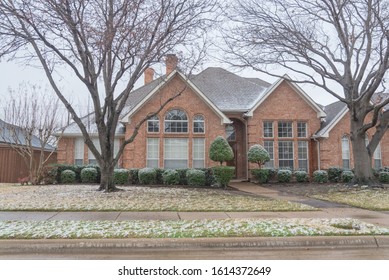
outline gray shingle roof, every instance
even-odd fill
[[[323,108],[325,112],[327,115],[324,122],[322,125],[321,129],[315,134],[320,135],[326,131],[339,116],[339,115],[347,106],[346,104],[341,101],[338,101],[322,107],[325,107]]]
[[[0,143],[17,145],[26,146],[27,144],[25,134],[22,128],[5,122],[2,120],[0,120]],[[41,147],[41,142],[39,138],[35,136],[32,136],[32,147],[35,148],[40,149]],[[43,149],[51,151],[55,150],[55,147],[52,146],[48,144],[47,143]]]
[[[259,79],[253,78],[243,78],[224,69],[220,68],[210,67],[198,74],[191,77],[190,80],[215,104],[222,112],[233,111],[242,112],[247,111],[251,108],[261,95],[265,93],[270,84],[267,83]]]

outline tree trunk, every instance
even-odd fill
[[[358,121],[351,119],[351,136],[352,148],[354,160],[354,178],[352,183],[362,185],[374,186],[379,185],[377,181],[374,176],[372,166],[372,161],[371,154],[370,156],[366,147],[365,133],[358,132],[358,129],[364,125]]]
[[[119,191],[121,189],[116,188],[114,181],[114,165],[111,163],[106,162],[108,161],[104,161],[100,166],[101,175],[100,184],[98,191],[111,192]]]

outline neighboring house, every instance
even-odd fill
[[[0,120],[0,182],[7,183],[17,183],[19,178],[24,178],[28,176],[28,168],[22,157],[12,146],[26,146],[26,140],[22,128],[10,124]],[[41,145],[40,139],[34,136],[31,139],[33,148],[35,149],[34,154],[36,161],[38,161],[40,155]],[[55,148],[49,145],[45,145],[45,156],[48,156],[52,153],[48,163],[56,163],[56,157]]]
[[[218,165],[209,159],[209,146],[218,135],[226,137],[234,151],[235,159],[227,164],[236,166],[236,178],[245,179],[249,177],[249,169],[256,166],[247,164],[247,151],[250,146],[259,143],[268,150],[271,160],[265,166],[279,168],[304,169],[311,173],[318,168],[327,168],[333,165],[352,168],[352,156],[349,142],[346,150],[346,142],[343,137],[348,135],[348,115],[344,105],[339,102],[323,107],[314,102],[299,86],[288,81],[286,76],[271,84],[256,78],[244,78],[220,68],[209,68],[196,75],[187,77],[175,69],[177,59],[173,56],[168,59],[166,75],[154,80],[152,68],[145,71],[145,85],[131,93],[117,129],[115,144],[116,150],[122,139],[131,135],[136,124],[148,114],[157,111],[166,99],[178,93],[183,93],[172,101],[155,117],[149,120],[140,130],[134,142],[127,145],[119,163],[119,167],[128,168],[157,167],[162,168],[200,168]],[[95,159],[84,143],[81,132],[74,122],[65,129],[58,146],[58,163],[82,164],[95,163]],[[386,135],[380,147],[380,154],[375,165],[389,165],[389,136]],[[98,142],[93,116],[86,116],[83,120],[95,141]]]

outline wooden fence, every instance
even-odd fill
[[[28,176],[28,170],[24,160],[18,153],[8,146],[4,146],[0,145],[0,183],[14,183],[18,182],[18,178],[24,178]],[[56,151],[54,152],[50,158],[48,164],[56,163],[57,159]],[[37,161],[38,160],[40,152],[36,151],[34,155]],[[50,154],[47,152],[46,157]]]

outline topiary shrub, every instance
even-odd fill
[[[171,169],[167,169],[162,173],[163,183],[165,185],[178,185],[180,181],[180,174],[175,170]]]
[[[114,172],[114,183],[118,185],[125,185],[129,184],[129,170],[125,169],[115,169]]]
[[[139,176],[138,178],[139,169],[138,169],[132,168],[134,169],[129,169],[129,182],[134,185],[140,184],[139,183]]]
[[[213,167],[213,173],[216,181],[219,185],[220,186],[226,188],[231,180],[235,175],[235,167],[225,166],[216,166],[218,167]]]
[[[234,158],[234,154],[232,149],[225,138],[221,136],[218,136],[211,144],[209,152],[210,159],[214,161],[219,162],[221,166],[224,162],[232,160]]]
[[[307,172],[302,170],[299,170],[294,172],[294,177],[295,177],[297,182],[308,182],[308,174]]]
[[[283,183],[291,182],[290,181],[292,176],[292,171],[287,169],[282,169],[278,171],[277,176],[278,182]]]
[[[331,182],[340,182],[342,179],[342,168],[338,167],[329,167],[328,170],[328,180]]]
[[[258,164],[258,168],[261,168],[263,164],[271,160],[270,159],[269,154],[261,145],[257,144],[250,147],[248,153],[248,160],[250,163],[254,163]]]
[[[81,174],[81,182],[84,183],[98,183],[99,181],[98,172],[96,168],[94,167],[86,167],[82,169]]]
[[[199,169],[188,169],[186,174],[188,185],[193,186],[205,186],[206,184],[206,176],[205,172]]]
[[[345,183],[347,183],[351,182],[354,177],[354,173],[350,170],[346,170],[341,173],[341,181]]]
[[[268,183],[269,179],[269,173],[270,175],[269,169],[252,169],[251,172],[252,176],[258,181],[258,183],[262,184],[264,183]]]
[[[142,168],[144,169],[140,169],[138,173],[139,181],[140,184],[150,185],[158,183],[157,182],[157,171],[153,168]]]
[[[323,170],[317,170],[313,172],[313,178],[314,182],[319,183],[327,183],[328,181],[328,175],[327,171]]]
[[[382,170],[379,174],[379,181],[384,184],[389,184],[389,172],[383,171]]]
[[[66,184],[72,184],[76,182],[76,173],[72,170],[63,170],[61,173],[61,178],[60,176],[61,182],[61,183]]]

